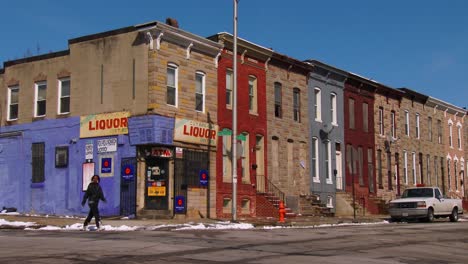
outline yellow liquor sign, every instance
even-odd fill
[[[166,190],[165,186],[149,186],[148,189],[148,196],[166,196]]]
[[[124,134],[128,134],[128,117],[130,116],[130,112],[113,112],[115,113],[98,114],[94,115],[80,116],[80,138],[99,137],[104,136]]]

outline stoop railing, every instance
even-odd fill
[[[256,187],[257,193],[263,194],[267,194],[267,195],[276,197],[279,201],[277,202],[281,201],[285,204],[285,194],[275,185],[269,180],[267,179],[263,176],[257,176],[257,183]],[[280,206],[278,205],[280,204],[275,204],[276,207]]]

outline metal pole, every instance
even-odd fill
[[[232,220],[233,222],[237,221],[237,10],[238,0],[233,0],[234,6],[234,10],[233,25],[234,29],[233,50],[233,73],[234,77],[233,84],[233,94],[232,117],[232,153],[232,190]]]

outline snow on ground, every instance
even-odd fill
[[[389,222],[387,221],[384,221],[380,222],[373,222],[353,223],[349,223],[329,224],[325,224],[306,226],[264,226],[263,229],[271,230],[274,229],[290,228],[291,229],[301,229],[320,228],[329,227],[348,226],[357,226],[372,225],[389,224]]]
[[[0,215],[20,215],[20,213],[16,212],[7,212],[6,210],[2,210],[1,212],[0,210]]]
[[[25,227],[33,226],[36,224],[33,222],[27,222],[13,221],[9,221],[2,219],[0,219],[0,226],[4,225],[8,226]]]
[[[181,227],[179,228],[174,229],[176,230],[199,230],[216,229],[220,230],[233,229],[253,229],[255,228],[252,224],[248,223],[241,223],[221,222],[216,222],[218,223],[210,224],[206,224],[200,223],[196,225],[190,224],[185,224]]]

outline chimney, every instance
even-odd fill
[[[166,18],[166,24],[173,27],[178,28],[179,28],[178,21],[176,19],[172,18]]]

